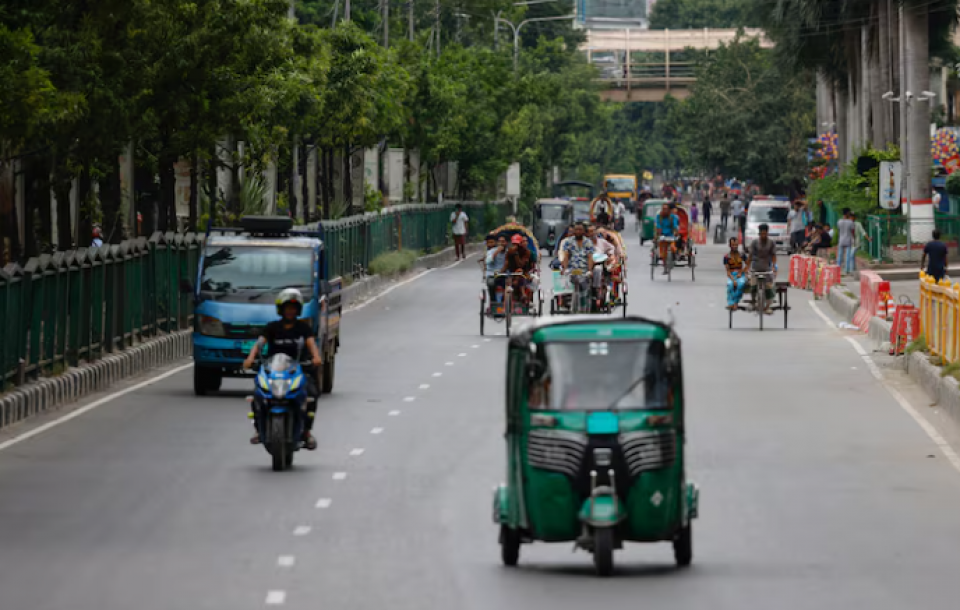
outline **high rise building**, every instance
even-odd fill
[[[629,28],[647,28],[649,11],[656,0],[576,0],[577,23],[580,27],[592,29],[614,28],[618,29]]]

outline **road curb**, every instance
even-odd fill
[[[159,337],[92,362],[70,369],[55,377],[43,378],[19,387],[0,395],[0,430],[45,412],[57,409],[108,388],[119,381],[141,374],[150,369],[166,365],[192,356],[192,328]],[[378,276],[369,276],[344,288],[342,294],[342,303],[345,308],[371,298],[387,289],[401,278],[386,278]],[[413,269],[418,271],[448,265],[456,260],[453,247],[421,257],[414,262]],[[467,245],[468,255],[480,252],[482,244]]]
[[[37,380],[0,396],[0,430],[19,422],[78,400],[90,394],[104,390],[121,380],[140,374],[145,371],[190,356],[192,352],[191,329],[156,338],[93,362],[69,369],[59,376]]]
[[[908,374],[910,378],[924,390],[934,403],[938,404],[956,424],[960,425],[960,383],[952,377],[942,377],[942,368],[930,363],[928,354],[916,352],[904,356],[898,363]],[[859,306],[859,301],[852,299],[844,293],[844,289],[834,286],[830,291],[828,300],[832,308],[849,323]],[[892,323],[874,316],[869,322],[868,337],[872,341],[874,351],[889,345]]]

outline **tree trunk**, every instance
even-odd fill
[[[89,166],[89,162],[83,162],[78,184],[78,201],[77,234],[76,243],[77,247],[89,247],[92,242],[92,221],[90,213],[95,204],[93,200],[93,184]]]
[[[309,140],[305,140],[302,145],[298,170],[302,177],[300,183],[302,210],[303,220],[308,223],[313,221],[310,211],[309,190],[309,185],[310,171],[308,171],[308,164],[311,157],[310,149],[312,144]]]
[[[198,208],[200,188],[201,188],[200,181],[199,152],[194,151],[190,163],[190,186],[188,206],[188,224],[187,231],[196,231],[198,215]]]
[[[124,233],[121,210],[121,182],[119,164],[114,162],[105,176],[99,181],[100,189],[100,202],[103,215],[102,230],[104,243],[118,243],[123,239]]]
[[[880,95],[890,91],[894,91],[891,71],[892,67],[891,53],[892,41],[890,37],[890,0],[881,0],[878,5],[878,18],[879,22],[877,36],[879,91]],[[885,147],[896,140],[893,135],[893,104],[880,98],[878,111],[880,132],[879,143]]]
[[[20,171],[23,175],[22,183],[24,187],[23,200],[23,216],[24,234],[23,254],[27,259],[39,255],[39,237],[37,233],[37,213],[42,205],[42,198],[38,191],[38,159],[34,157],[26,157],[20,165]]]
[[[160,195],[159,200],[159,231],[164,232],[176,230],[176,179],[174,165],[176,161],[176,156],[164,151],[159,158]]]
[[[903,7],[899,6],[896,16],[896,33],[898,42],[896,48],[894,70],[896,81],[895,91],[897,96],[903,96],[907,88],[905,61],[906,50],[904,48],[905,40]],[[901,159],[907,140],[906,103],[899,103],[895,113],[897,128],[898,143],[901,149]],[[902,197],[906,199],[907,187],[905,184],[902,191]]]
[[[837,153],[838,157],[837,161],[838,165],[843,165],[848,159],[847,151],[849,148],[849,141],[850,135],[848,129],[848,118],[849,114],[848,109],[849,105],[848,100],[849,96],[846,88],[838,85],[835,89],[836,121],[836,127],[838,138]]]
[[[72,177],[66,167],[63,159],[59,156],[54,158],[52,166],[52,182],[51,186],[57,203],[57,248],[62,252],[73,248],[73,240],[71,216],[71,203]]]
[[[931,164],[931,153],[929,131],[931,107],[935,100],[928,102],[914,101],[910,107],[907,135],[907,145],[909,149],[910,179],[910,193],[913,200],[926,200],[930,198]],[[928,27],[929,10],[926,4],[921,6],[905,8],[903,13],[905,38],[905,62],[907,70],[907,83],[906,90],[913,94],[914,99],[930,88],[929,76]]]
[[[865,146],[873,144],[871,114],[873,99],[870,78],[869,28],[869,24],[860,27],[860,97],[859,101],[860,111],[861,139],[861,145]]]
[[[351,165],[352,161],[352,154],[349,146],[344,146],[341,157],[342,163],[342,173],[341,177],[343,188],[342,188],[345,204],[346,215],[352,215],[354,211],[353,208],[353,196],[352,169]]]

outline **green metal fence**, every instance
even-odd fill
[[[23,267],[11,264],[0,270],[0,392],[44,375],[55,374],[82,361],[92,361],[159,334],[192,327],[191,296],[179,292],[180,279],[195,279],[204,236],[195,234],[157,233],[149,239],[141,238],[99,248],[87,248],[30,259]],[[371,260],[384,252],[400,249],[427,250],[448,245],[451,241],[449,219],[454,205],[399,205],[378,214],[367,214],[324,223],[332,275],[353,276],[367,269]],[[470,220],[470,235],[475,238],[503,223],[510,209],[503,204],[463,203]]]
[[[960,249],[960,215],[949,215],[935,211],[934,219],[913,219],[908,223],[908,219],[901,215],[876,215],[868,217],[866,229],[870,238],[869,252],[872,259],[888,263],[920,262],[924,244],[931,240],[934,229],[940,230],[940,240],[947,244],[950,259],[955,261]]]

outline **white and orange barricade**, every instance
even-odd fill
[[[860,273],[861,288],[860,306],[852,322],[864,332],[868,332],[870,320],[874,317],[886,318],[887,302],[885,297],[881,300],[881,295],[890,293],[890,282],[884,280],[875,272],[863,269]]]
[[[823,265],[819,270],[814,292],[816,298],[821,298],[826,297],[833,286],[839,284],[841,280],[841,268],[837,265]]]
[[[902,355],[907,345],[918,337],[920,332],[920,310],[911,302],[907,301],[896,305],[893,315],[890,338],[890,355]]]

